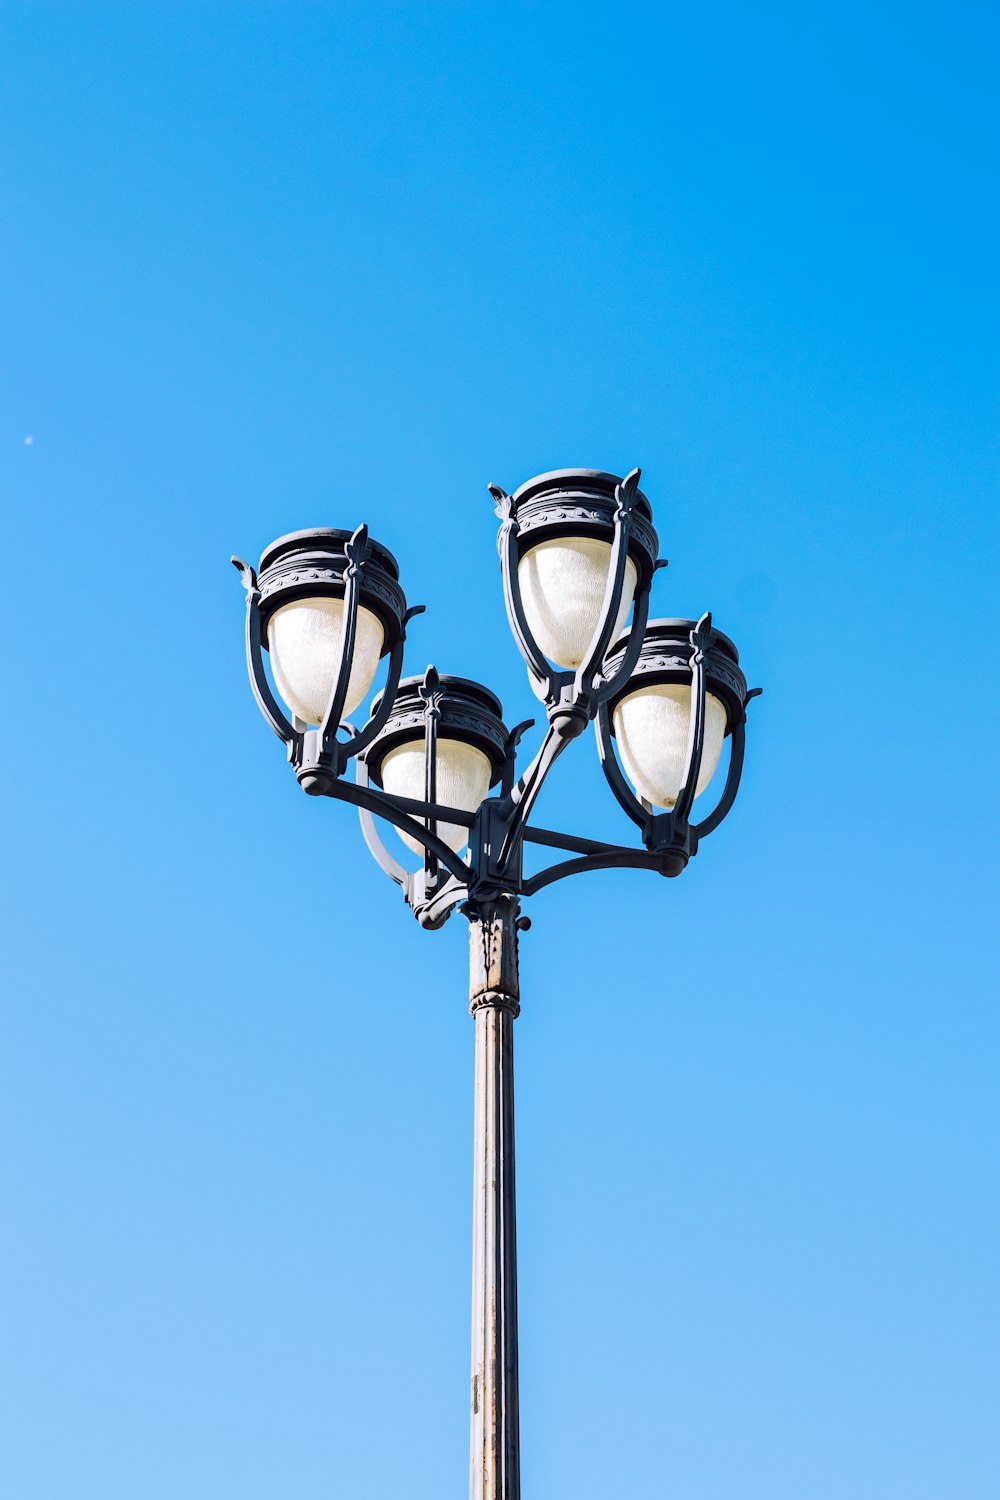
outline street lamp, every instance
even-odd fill
[[[518,777],[516,750],[532,719],[507,730],[498,698],[483,685],[428,668],[423,676],[400,680],[407,623],[421,609],[407,608],[394,556],[366,531],[304,530],[279,538],[261,556],[259,572],[235,557],[247,595],[246,650],[252,692],[306,791],[357,805],[366,843],[425,928],[437,929],[458,907],[470,923],[470,1005],[476,1028],[475,1072],[471,1500],[519,1500],[519,1462],[512,1022],[519,1012],[517,933],[528,926],[520,901],[560,878],[587,870],[632,866],[675,877],[731,808],[741,776],[748,691],[735,646],[710,620],[647,619],[658,542],[637,469],[623,479],[594,470],[561,470],[536,477],[511,494],[490,485],[501,523],[498,544],[508,620],[549,724],[533,759]],[[640,831],[642,847],[615,845],[534,826],[528,817],[554,761],[593,722],[601,763],[613,794]],[[725,739],[731,744],[727,774],[713,809],[692,823],[693,804],[714,782]],[[386,679],[361,730],[346,721],[371,690],[382,657],[388,657]],[[375,819],[390,823],[422,864],[403,866],[383,841]],[[525,842],[570,855],[530,875],[523,868]]]

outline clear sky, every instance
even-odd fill
[[[987,1427],[997,1399],[996,1002],[996,39],[985,4],[847,4],[52,3],[7,0],[0,28],[2,247],[0,462],[4,521],[3,1200],[0,1495],[17,1500],[438,1500],[466,1491],[473,1037],[463,922],[424,934],[366,852],[350,809],[304,798],[249,696],[242,659],[243,595],[228,554],[252,557],[282,531],[363,522],[398,555],[409,602],[424,602],[407,661],[479,678],[501,693],[509,724],[537,710],[503,615],[488,481],[511,487],[550,467],[642,468],[670,568],[656,582],[656,614],[714,613],[766,695],[752,705],[747,770],[737,808],[677,882],[633,872],[588,876],[539,894],[522,948],[523,1013],[517,1024],[524,1488],[544,1500],[981,1500],[1000,1483]],[[540,810],[547,823],[627,839],[587,737],[564,760]]]

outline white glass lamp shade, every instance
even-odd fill
[[[491,763],[482,751],[462,741],[441,736],[437,742],[436,773],[436,802],[473,813],[478,809],[489,788],[491,777]],[[405,742],[387,753],[381,765],[381,777],[384,790],[391,795],[419,800],[425,799],[425,741],[421,738]],[[436,832],[453,850],[458,851],[468,843],[469,831],[464,825],[440,822]],[[396,829],[403,841],[413,852],[423,855],[425,847],[403,831]]]
[[[610,542],[592,536],[568,536],[544,540],[529,548],[518,562],[518,577],[527,623],[540,650],[560,668],[574,669],[580,666],[598,624],[608,578],[612,548]],[[631,558],[627,558],[622,600],[610,639],[615,639],[623,627],[635,594],[638,573]]]
[[[310,725],[321,725],[334,682],[344,618],[344,599],[326,596],[300,598],[278,608],[268,622],[268,643],[275,684],[288,707],[299,719]],[[359,605],[353,658],[343,713],[348,715],[360,704],[373,682],[384,641],[383,627],[377,617],[364,607]]]
[[[680,790],[685,767],[691,714],[691,685],[658,683],[639,688],[622,699],[614,711],[614,725],[623,769],[639,796],[654,807],[673,808]],[[716,697],[707,692],[703,753],[695,796],[705,790],[718,766],[727,723],[726,709]]]

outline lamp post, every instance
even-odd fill
[[[426,929],[440,928],[457,907],[470,925],[470,1008],[476,1022],[470,1500],[520,1500],[519,1453],[513,1067],[513,1023],[520,1009],[517,934],[529,925],[520,902],[554,881],[587,870],[633,866],[676,877],[733,805],[742,768],[747,687],[734,645],[710,620],[647,619],[651,583],[660,563],[650,504],[638,487],[639,469],[624,479],[594,470],[559,470],[533,478],[512,494],[490,485],[501,523],[498,542],[508,619],[535,694],[545,706],[547,728],[529,765],[517,775],[516,750],[532,719],[506,729],[499,700],[484,685],[435,671],[400,680],[406,626],[419,609],[407,608],[395,558],[366,531],[308,530],[278,538],[261,556],[259,572],[235,557],[246,592],[246,653],[252,692],[306,792],[355,804],[368,847]],[[536,826],[528,820],[540,789],[559,755],[593,722],[600,760],[612,792],[641,835],[641,846],[613,845]],[[693,803],[712,783],[726,738],[731,745],[727,772],[713,810],[693,823]],[[386,679],[361,730],[346,721],[372,688],[381,657],[388,657]],[[420,866],[404,866],[384,843],[375,820],[392,824]],[[524,870],[525,843],[569,855],[531,874]],[[273,688],[263,661],[269,652]]]

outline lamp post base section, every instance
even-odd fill
[[[470,909],[470,1008],[475,1021],[475,1085],[472,1354],[470,1500],[520,1500],[515,1199],[513,1056],[513,1023],[519,1009],[517,949],[517,900],[505,897]]]

